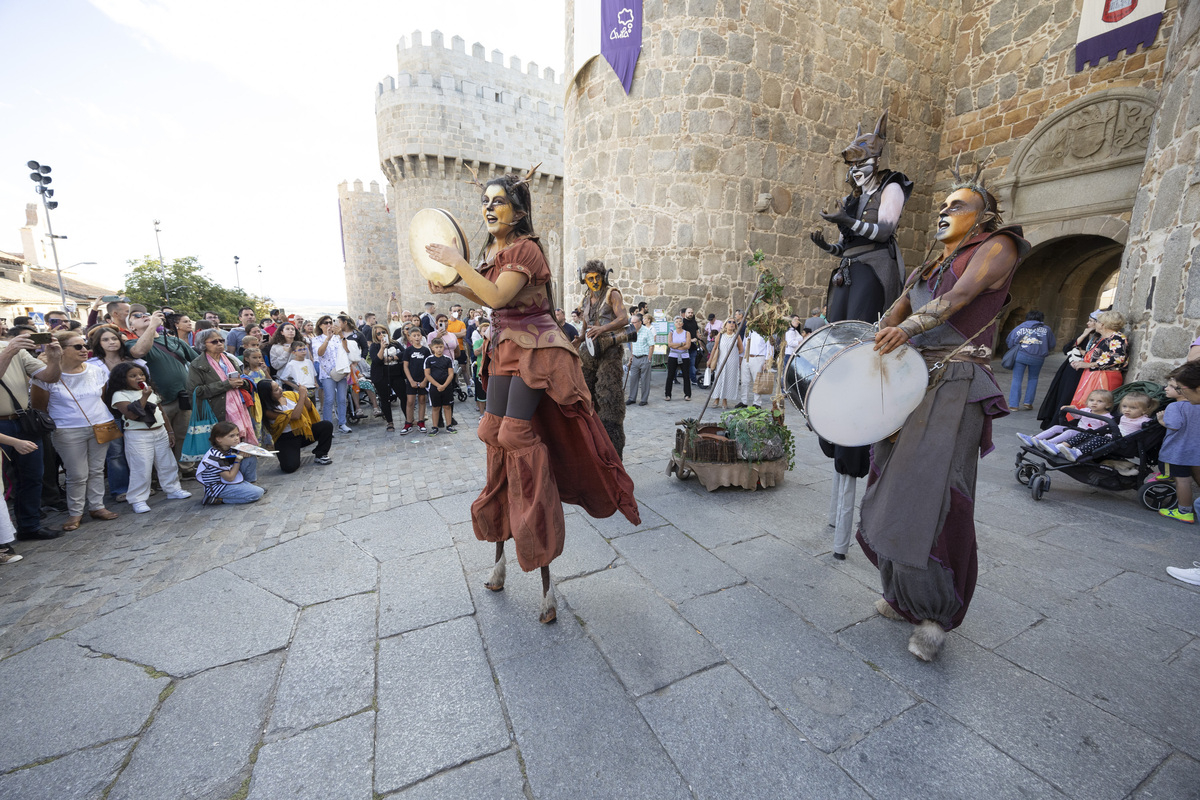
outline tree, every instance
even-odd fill
[[[237,288],[231,289],[215,283],[203,274],[203,268],[195,257],[190,256],[176,259],[166,265],[165,271],[161,269],[159,260],[147,256],[141,259],[132,259],[127,262],[131,270],[125,277],[124,295],[132,302],[142,304],[152,309],[166,305],[195,319],[200,319],[205,311],[215,311],[226,323],[237,320],[240,307],[253,306],[257,318],[261,319],[269,314],[272,303],[270,297],[257,297]],[[168,304],[164,291],[164,280],[171,299]]]

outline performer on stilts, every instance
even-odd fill
[[[904,276],[902,259],[896,237],[896,228],[905,204],[913,189],[913,183],[904,174],[879,167],[886,142],[887,110],[878,119],[873,133],[863,134],[860,124],[854,140],[841,154],[848,170],[847,181],[854,188],[833,213],[820,213],[824,219],[838,226],[841,235],[836,243],[830,245],[818,229],[809,236],[817,246],[841,260],[829,277],[826,302],[826,318],[829,323],[852,320],[875,324],[898,296]],[[845,447],[820,439],[821,450],[834,461],[835,470],[828,525],[834,528],[833,557],[844,561],[853,535],[853,518],[857,479],[868,475],[870,447]]]
[[[454,269],[463,280],[450,287],[430,283],[432,293],[456,292],[474,303],[493,308],[491,335],[480,370],[487,392],[486,410],[479,424],[478,436],[486,444],[487,482],[471,508],[474,531],[478,539],[496,543],[496,565],[485,585],[493,591],[503,590],[506,576],[505,542],[513,538],[519,565],[524,571],[541,570],[543,600],[538,619],[545,624],[556,620],[556,603],[548,565],[562,552],[566,534],[561,502],[577,504],[594,517],[605,518],[619,511],[634,524],[641,523],[632,484],[593,406],[580,366],[579,354],[555,320],[549,267],[534,228],[529,182],[534,170],[525,176],[505,175],[481,185],[483,214],[488,234],[478,272],[454,248],[436,243],[425,248],[432,258]]]
[[[581,306],[583,326],[576,344],[581,345],[586,340],[593,340],[596,353],[592,356],[585,347],[580,349],[584,378],[590,392],[592,403],[604,426],[619,457],[623,458],[625,406],[623,387],[622,355],[623,347],[602,334],[620,332],[630,324],[621,291],[609,284],[610,269],[606,269],[603,261],[594,259],[587,262],[580,275],[580,280],[589,288]]]
[[[882,616],[916,625],[907,649],[925,662],[937,657],[947,632],[961,624],[971,601],[977,578],[977,549],[974,522],[974,501],[978,459],[992,450],[992,419],[1008,414],[1003,394],[989,368],[998,324],[1018,262],[1031,249],[1019,226],[1003,227],[997,202],[981,180],[982,164],[972,179],[964,179],[955,166],[952,190],[939,209],[936,237],[942,251],[911,274],[901,297],[884,318],[874,348],[886,354],[907,343],[917,348],[932,367],[930,386],[921,404],[910,414],[898,435],[874,445],[869,483],[862,503],[858,542],[880,573],[883,597],[875,605]]]

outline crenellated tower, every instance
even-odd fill
[[[344,260],[348,311],[355,316],[368,312],[375,312],[382,318],[390,292],[398,289],[396,276],[398,271],[395,216],[390,209],[387,199],[376,181],[371,181],[368,190],[364,190],[362,180],[354,180],[352,188],[344,180],[338,187],[338,196]]]
[[[448,209],[460,222],[470,241],[473,259],[487,237],[482,225],[478,188],[472,185],[468,164],[478,172],[481,183],[502,172],[524,172],[541,162],[532,186],[534,223],[550,262],[556,293],[561,298],[562,285],[563,109],[561,103],[563,87],[550,68],[541,71],[535,62],[522,67],[521,59],[493,50],[488,56],[482,44],[476,43],[468,55],[463,38],[454,36],[447,49],[441,33],[433,30],[426,45],[419,30],[401,39],[397,48],[398,74],[381,82],[376,89],[376,121],[381,168],[390,184],[390,206],[398,249],[398,281],[403,307],[414,310],[431,298],[444,310],[450,299],[434,297],[408,255],[408,225],[417,210],[430,206]],[[347,259],[347,283],[352,283],[350,263]]]

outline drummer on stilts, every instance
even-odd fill
[[[860,124],[854,140],[841,154],[848,171],[846,180],[853,188],[834,212],[820,214],[824,219],[839,226],[840,238],[830,245],[818,229],[810,237],[818,247],[841,260],[830,276],[826,302],[828,323],[854,320],[875,324],[898,296],[903,279],[903,264],[896,238],[896,228],[905,204],[913,189],[913,183],[904,174],[879,167],[886,141],[887,110],[878,119],[873,133],[863,134]],[[833,557],[844,561],[852,538],[856,481],[868,473],[870,447],[843,447],[820,439],[821,450],[834,461],[835,471],[828,524],[834,528]]]

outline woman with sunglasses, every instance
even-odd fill
[[[100,367],[88,363],[88,349],[84,337],[77,332],[70,331],[54,334],[63,349],[61,375],[57,382],[49,383],[34,378],[30,398],[31,406],[48,413],[58,426],[52,435],[53,444],[65,467],[68,519],[61,528],[65,531],[73,531],[79,528],[86,506],[92,518],[100,520],[116,519],[118,515],[104,506],[104,468],[109,442],[99,443],[94,426],[112,422],[112,415],[102,398],[107,375]]]

